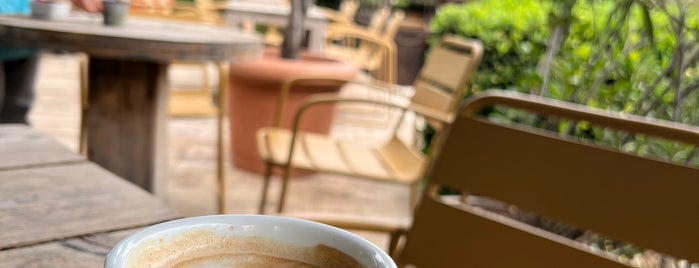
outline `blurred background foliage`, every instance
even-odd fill
[[[440,7],[430,25],[432,32],[431,43],[448,33],[482,40],[485,51],[483,60],[472,80],[471,93],[494,88],[518,91],[586,105],[604,110],[628,113],[699,126],[699,68],[699,20],[696,4],[688,0],[477,0],[461,4],[448,4]],[[496,107],[482,112],[488,118],[507,124],[522,124],[551,131],[636,154],[692,165],[699,165],[698,151],[695,145],[680,144],[645,136],[634,136],[580,122],[541,117],[522,111]],[[595,234],[586,233],[587,243],[630,259],[636,257],[642,250],[629,244],[619,243]],[[557,224],[544,228],[554,231],[562,226]],[[618,206],[633,206],[620,199]],[[655,266],[637,265],[643,267],[676,267],[672,266]],[[425,135],[432,135],[432,130],[428,128]]]
[[[430,25],[433,32],[432,44],[446,34],[453,34],[481,40],[485,50],[484,57],[476,75],[473,79],[472,90],[480,90],[494,88],[509,89],[525,91],[529,88],[539,86],[540,80],[536,72],[537,63],[545,51],[546,47],[546,39],[548,35],[547,16],[551,9],[549,2],[536,0],[492,0],[488,1],[473,1],[466,4],[449,4],[441,6]]]
[[[433,41],[446,34],[453,34],[482,40],[485,50],[483,61],[473,79],[471,88],[473,92],[494,88],[519,91],[582,104],[602,109],[630,113],[699,126],[699,78],[697,66],[699,59],[699,19],[696,6],[689,0],[664,1],[660,0],[481,0],[458,4],[447,4],[440,7],[430,24]],[[561,122],[551,119],[544,120],[518,112],[496,109],[487,113],[495,120],[533,124],[539,127],[592,140],[631,152],[698,164],[696,147],[685,145],[673,145],[647,137],[634,137],[597,128],[583,122]]]

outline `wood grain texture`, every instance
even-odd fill
[[[55,164],[86,161],[83,157],[71,151],[53,138],[47,135],[42,134],[25,125],[0,125],[0,170],[14,169],[35,166],[50,165]]]
[[[91,58],[89,65],[89,108],[87,114],[87,138],[88,158],[101,166],[149,191],[153,191],[157,163],[162,160],[158,159],[156,152],[159,139],[166,139],[166,135],[158,135],[157,127],[163,127],[167,118],[167,101],[158,101],[159,97],[167,100],[167,64]]]
[[[119,231],[89,235],[25,247],[5,250],[0,250],[0,267],[12,268],[37,267],[73,267],[77,268],[86,267],[94,268],[103,266],[106,256],[113,246],[122,239],[142,228],[136,228]]]
[[[91,163],[78,163],[53,167],[0,171],[0,226],[3,230],[0,234],[0,249],[16,247],[96,233],[144,226],[176,218],[176,214],[154,197],[146,192]]]
[[[84,52],[92,56],[165,62],[176,60],[212,61],[233,61],[259,57],[262,49],[262,41],[258,36],[239,32],[233,29],[167,20],[139,18],[129,18],[123,27],[108,27],[103,25],[99,17],[74,15],[61,21],[44,21],[21,16],[0,16],[0,43],[5,45],[42,48]]]

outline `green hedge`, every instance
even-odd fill
[[[699,125],[699,25],[699,16],[696,6],[689,0],[671,1],[624,0],[480,0],[467,3],[441,6],[431,23],[434,41],[445,34],[454,34],[482,40],[485,50],[484,58],[472,82],[472,91],[494,88],[514,90],[582,104],[603,109],[619,111],[695,125]],[[595,143],[609,145],[628,152],[699,166],[699,150],[693,145],[685,145],[642,136],[633,136],[593,126],[586,122],[571,122],[529,115],[520,111],[496,109],[485,112],[491,119],[526,124],[579,137]],[[614,253],[630,256],[638,252],[638,248],[622,245],[613,249]],[[561,42],[555,43],[551,39],[554,29],[564,29]],[[544,64],[548,51],[553,51],[550,72],[545,72]],[[619,204],[609,204],[623,207],[634,206],[619,199]]]
[[[696,73],[696,59],[685,58],[684,74],[677,73],[678,48],[677,37],[682,34],[684,50],[686,54],[699,45],[696,8],[687,1],[681,6],[673,5],[674,1],[666,1],[665,7],[659,4],[650,5],[640,0],[583,0],[573,1],[572,15],[566,27],[568,34],[553,61],[549,84],[542,88],[542,74],[537,70],[548,46],[551,29],[563,20],[560,10],[568,0],[482,0],[461,4],[443,5],[430,23],[435,39],[445,34],[454,34],[479,39],[484,43],[485,51],[483,61],[473,81],[473,91],[494,88],[509,89],[538,94],[597,107],[649,116],[691,124],[699,124],[698,100],[694,83],[699,83]],[[678,25],[671,22],[682,20],[684,29],[678,32]],[[678,76],[682,80],[677,87]]]
[[[484,45],[484,57],[477,73],[473,79],[474,90],[493,88],[525,90],[539,85],[541,79],[536,73],[536,66],[546,47],[546,39],[548,35],[547,18],[550,6],[547,2],[538,0],[494,0],[492,1],[476,1],[465,4],[448,4],[440,7],[430,26],[436,39],[445,34],[455,34],[466,37],[480,39]]]

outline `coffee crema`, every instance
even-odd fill
[[[126,267],[131,268],[188,268],[211,267],[286,267],[347,268],[363,267],[354,258],[334,248],[321,244],[311,247],[298,246],[268,238],[256,237],[220,236],[209,230],[191,230],[175,236],[169,242],[162,239],[150,241],[138,247],[130,254]]]

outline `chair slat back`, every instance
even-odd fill
[[[390,14],[391,13],[389,8],[383,7],[384,8],[377,9],[371,17],[368,25],[367,26],[367,30],[374,33],[378,33],[377,34],[382,32],[385,26],[385,24]]]
[[[139,12],[145,12],[161,14],[169,14],[172,10],[175,0],[131,0],[130,3],[130,11],[138,13]]]
[[[554,236],[518,222],[504,220],[498,215],[471,207],[457,207],[441,202],[432,195],[423,197],[413,223],[413,228],[408,236],[407,242],[398,261],[400,268],[408,264],[418,267],[442,268],[453,267],[529,267],[533,268],[586,267],[604,268],[627,267],[614,262],[610,258],[583,251],[572,243],[561,240]]]
[[[183,2],[179,2],[175,0],[132,0],[130,6],[130,15],[134,16],[151,17],[194,22],[215,25],[221,25],[223,21],[217,10],[217,7],[213,0],[196,0],[192,3]]]
[[[342,17],[345,21],[342,22],[344,23],[353,23],[356,14],[360,5],[359,1],[355,0],[343,0],[339,8],[339,12]]]
[[[447,91],[443,89],[433,85],[425,81],[421,81],[417,80],[419,81],[415,81],[414,85],[416,89],[415,93],[412,98],[414,103],[418,103],[425,106],[431,107],[435,107],[442,112],[446,112],[450,107],[452,105],[454,96],[452,96],[454,92]]]
[[[431,49],[420,72],[414,82],[415,94],[412,98],[413,103],[424,105],[443,112],[454,112],[457,104],[461,99],[468,86],[469,79],[480,62],[482,55],[482,46],[479,41],[465,39],[454,36],[447,36],[436,46]]]
[[[583,106],[557,102],[520,94],[491,92],[470,99],[443,138],[428,176],[431,186],[446,185],[465,192],[490,197],[554,220],[639,246],[695,262],[699,261],[699,217],[695,217],[699,201],[695,196],[699,183],[699,169],[621,152],[526,127],[498,124],[475,116],[482,108],[494,105],[505,105],[547,116],[587,121],[594,125],[698,145],[699,141],[699,128],[669,123],[662,124],[633,116],[621,116],[592,110]],[[417,212],[400,260],[425,267],[443,267],[456,264],[473,267],[623,267],[606,256],[586,250],[581,244],[464,203],[446,203],[432,191],[427,191]]]
[[[395,37],[403,21],[404,21],[405,15],[404,11],[400,10],[395,10],[391,15],[386,22],[385,28],[382,35],[384,38],[388,38],[389,40],[393,40]]]

